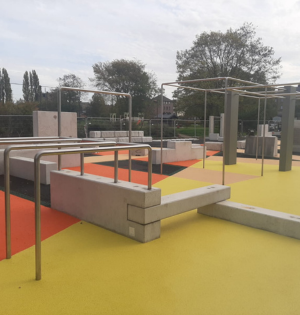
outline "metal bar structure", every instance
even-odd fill
[[[185,89],[195,90],[199,91],[206,92],[220,93],[225,94],[225,99],[228,91],[233,91],[237,93],[241,96],[265,100],[264,113],[264,118],[266,114],[266,107],[267,99],[270,98],[276,99],[281,98],[288,96],[296,95],[300,97],[300,92],[292,93],[284,93],[285,89],[284,86],[300,85],[300,82],[296,82],[284,84],[260,84],[249,81],[242,80],[230,77],[217,77],[215,78],[199,79],[182,81],[178,81],[163,83],[161,85],[161,115],[163,116],[163,86],[167,86]],[[227,81],[227,87],[225,82],[225,88],[198,88],[187,86],[181,86],[181,84],[219,81],[223,80]],[[162,146],[163,138],[163,117],[161,119],[161,175],[163,171],[163,160],[162,156],[163,144]],[[249,84],[249,85],[232,86],[228,86],[228,81],[232,81],[240,83]],[[223,157],[222,179],[223,186],[225,182],[225,161]],[[248,91],[248,89],[259,89],[263,89],[265,91],[253,92]],[[224,158],[224,154],[226,139],[224,134],[223,141],[223,156]],[[264,158],[262,158],[262,169],[261,176],[263,176],[263,168]],[[225,107],[224,113],[226,116],[226,106],[227,100],[225,100]],[[275,90],[268,91],[267,88],[274,88]],[[265,140],[265,132],[263,138],[263,145]],[[203,166],[204,168],[205,163],[204,161]]]
[[[6,238],[6,259],[11,259],[11,218],[10,195],[10,167],[9,156],[11,151],[22,150],[30,150],[58,148],[85,147],[106,146],[112,146],[117,144],[114,142],[86,142],[82,143],[75,142],[77,143],[52,144],[45,144],[8,146],[4,151],[4,182],[5,204],[5,228],[6,234],[5,232]],[[84,172],[84,164],[81,159],[81,176]],[[85,154],[82,153],[81,156]]]
[[[131,146],[124,146],[108,147],[93,149],[76,149],[62,150],[42,151],[36,154],[34,159],[34,163],[35,203],[35,252],[36,280],[41,280],[41,205],[40,182],[40,160],[42,156],[55,155],[60,155],[82,153],[91,153],[112,151],[116,152],[124,150],[147,149],[148,151],[148,190],[152,190],[152,148],[148,145],[133,145]],[[115,174],[117,173],[115,170]]]
[[[257,124],[257,128],[256,143],[256,161],[258,157],[258,139],[259,127],[260,111],[260,99],[259,97],[258,106],[258,113]]]
[[[267,97],[265,97],[264,102],[264,110],[263,127],[263,132],[262,149],[262,159],[261,172],[261,176],[263,176],[264,170],[264,157],[265,151],[264,153],[265,149],[265,129],[266,113]],[[265,88],[265,89],[267,93],[267,88]],[[267,95],[266,93],[265,95]]]
[[[206,151],[205,145],[206,143],[206,116],[207,100],[207,91],[205,91],[204,109],[204,123],[203,140],[203,170],[205,167]]]
[[[222,174],[222,185],[225,185],[225,157],[226,143],[226,139],[227,141],[225,134],[225,128],[224,126],[223,141],[223,157]],[[227,96],[228,78],[226,78],[225,81],[225,88],[224,105],[224,122],[225,124],[225,120],[227,109]]]
[[[107,95],[124,96],[128,98],[129,110],[129,142],[131,142],[132,126],[132,97],[131,95],[127,93],[123,93],[107,91],[92,90],[77,88],[61,86],[58,89],[58,135],[60,138],[61,134],[61,91],[64,90],[75,91],[89,93],[103,94]],[[132,165],[131,158],[131,151],[129,151],[129,183],[131,180],[131,170],[132,168],[131,163]],[[60,166],[61,164],[60,159],[61,161],[61,156],[58,156],[58,165]]]

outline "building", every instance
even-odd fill
[[[163,114],[165,114],[169,115],[174,114],[174,104],[176,102],[164,96],[163,97]],[[153,102],[154,106],[153,114],[154,118],[156,118],[160,117],[161,113],[161,95],[159,95],[150,100]]]

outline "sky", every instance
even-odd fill
[[[159,85],[165,82],[176,81],[176,52],[191,48],[196,37],[203,32],[218,31],[225,32],[228,28],[237,29],[245,23],[252,23],[256,29],[256,36],[262,38],[263,44],[274,48],[276,58],[282,57],[281,78],[276,82],[281,83],[297,82],[300,78],[300,0],[279,0],[184,0],[103,0],[0,0],[0,68],[7,68],[11,82],[22,84],[24,71],[36,70],[42,86],[54,87],[58,85],[58,78],[71,73],[78,75],[85,83],[87,88],[93,88],[88,78],[93,78],[92,64],[118,59],[138,60],[146,65],[146,70],[155,74]],[[22,97],[21,86],[12,85],[15,100]],[[173,89],[166,88],[166,95],[171,98]]]

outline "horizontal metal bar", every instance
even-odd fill
[[[4,182],[5,204],[5,226],[6,234],[5,232],[6,238],[6,259],[11,259],[11,217],[10,196],[10,168],[9,155],[11,151],[22,150],[47,149],[54,148],[84,147],[107,146],[111,145],[111,146],[115,145],[115,142],[89,142],[91,143],[85,142],[86,143],[79,142],[81,143],[73,143],[53,144],[19,145],[8,146],[4,151]]]
[[[148,189],[151,190],[152,188],[152,148],[148,145],[135,145],[133,146],[120,146],[112,148],[107,147],[95,149],[82,149],[60,150],[46,151],[42,151],[36,154],[34,159],[35,181],[35,254],[36,276],[36,280],[41,280],[41,210],[40,204],[41,200],[40,193],[40,160],[42,156],[49,155],[59,155],[79,153],[92,153],[101,152],[112,151],[116,152],[124,150],[133,150],[139,148],[144,148],[148,150]]]
[[[79,138],[72,138],[68,139],[51,139],[33,140],[18,140],[4,141],[0,141],[0,145],[5,145],[22,144],[26,144],[51,143],[58,143],[77,142],[82,140]]]
[[[90,90],[78,88],[75,88],[62,86],[59,88],[62,90],[69,90],[82,92],[91,93],[103,94],[110,95],[122,96],[131,97],[131,95],[127,93],[112,92],[108,91]]]

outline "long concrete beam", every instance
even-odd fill
[[[128,205],[128,220],[133,221],[137,223],[144,224],[148,224],[154,222],[182,213],[201,207],[221,201],[225,200],[230,198],[230,187],[225,186],[221,185],[213,185],[199,188],[182,192],[161,197],[161,204],[150,207],[144,208],[139,207],[132,205]]]
[[[300,216],[290,214],[258,207],[227,201],[223,201],[218,203],[199,208],[198,209],[198,213],[213,217],[222,219],[247,226],[258,229],[264,230],[278,234],[298,239],[300,239]]]

